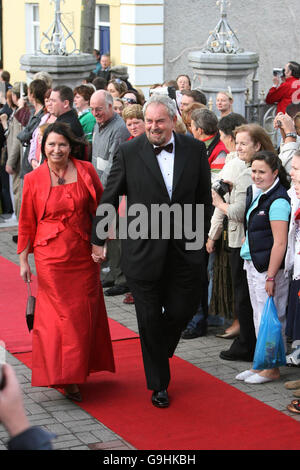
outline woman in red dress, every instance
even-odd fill
[[[91,163],[72,158],[77,141],[66,124],[56,122],[46,129],[42,143],[42,152],[46,159],[40,167],[25,177],[22,204],[19,221],[18,253],[20,254],[20,272],[25,283],[31,280],[31,272],[28,260],[28,253],[34,253],[38,282],[38,289],[33,334],[32,373],[32,386],[57,386],[64,387],[68,397],[77,401],[81,400],[78,384],[84,383],[90,373],[103,370],[114,372],[115,368],[107,317],[100,280],[99,266],[92,261],[90,238],[92,219],[96,212],[103,189],[96,172]]]

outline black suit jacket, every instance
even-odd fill
[[[73,108],[65,113],[57,117],[57,122],[63,122],[69,124],[75,136],[79,137],[79,138],[84,136],[84,132],[80,122],[78,118],[77,114]]]
[[[195,229],[195,204],[203,204],[205,212],[205,224],[204,231],[206,235],[209,229],[211,213],[211,179],[205,144],[191,137],[175,134],[175,153],[172,200],[170,200],[154,151],[145,134],[144,134],[120,146],[118,153],[115,157],[98,210],[104,204],[110,204],[117,208],[119,204],[119,196],[127,195],[127,210],[132,209],[132,205],[137,203],[142,204],[147,208],[149,216],[146,223],[142,227],[145,237],[150,236],[153,225],[150,215],[152,206],[164,204],[168,207],[176,203],[182,208],[186,203],[193,207],[193,225]],[[135,240],[129,238],[122,240],[122,268],[125,275],[133,279],[148,280],[156,280],[162,276],[170,242],[184,263],[190,265],[199,265],[203,262],[205,248],[191,251],[186,249],[186,240],[184,236],[180,239],[174,239],[172,232],[174,224],[171,217],[170,228],[171,240],[160,238],[154,239],[141,237]],[[104,236],[97,236],[97,224],[105,221],[105,215],[99,216],[94,219],[92,235],[92,243],[100,246],[104,244]],[[134,216],[128,216],[128,225],[134,220]]]

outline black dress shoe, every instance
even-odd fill
[[[12,241],[15,243],[18,243],[18,235],[13,235],[12,237]]]
[[[224,360],[235,361],[239,361],[252,362],[254,357],[248,354],[242,354],[234,353],[229,350],[225,350],[227,351],[221,351],[219,357]]]
[[[206,335],[207,331],[207,329],[206,328],[202,328],[202,329],[198,331],[194,329],[188,328],[182,332],[181,337],[183,339],[193,339],[198,337],[202,337]]]
[[[112,281],[103,281],[102,283],[101,281],[102,287],[103,288],[109,288],[113,286],[114,286],[114,282]]]
[[[152,395],[152,404],[157,407],[161,408],[165,408],[169,406],[169,400],[167,390],[164,390],[160,391],[154,391]]]
[[[65,395],[65,397],[71,400],[78,402],[82,402],[82,397],[80,392],[79,391],[77,392],[67,392]]]
[[[107,296],[111,296],[122,295],[128,292],[129,292],[129,288],[127,286],[115,285],[109,289],[105,291],[104,295]]]

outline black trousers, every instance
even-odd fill
[[[231,353],[237,354],[253,356],[255,351],[256,339],[255,330],[253,320],[253,312],[249,294],[246,272],[243,268],[244,261],[240,256],[240,248],[230,248],[229,260],[231,269],[234,295],[234,306],[236,314],[240,324],[240,335],[235,339],[230,348]]]
[[[2,212],[5,213],[13,213],[13,205],[11,200],[10,189],[9,175],[5,170],[5,165],[0,165],[0,196],[2,208]]]
[[[119,239],[113,239],[108,242],[107,247],[107,260],[101,264],[101,268],[109,268],[109,272],[105,273],[101,272],[101,281],[110,281],[115,285],[124,286],[128,285],[126,279],[121,269],[121,264],[120,266],[121,258],[121,243]]]
[[[192,266],[184,264],[174,249],[170,247],[163,274],[159,280],[151,281],[136,280],[127,277],[127,281],[134,298],[140,337],[146,379],[148,389],[158,391],[167,389],[170,379],[169,358],[173,356],[183,331],[189,321],[196,312],[202,295],[202,286],[205,270],[205,260],[202,266],[196,265]]]

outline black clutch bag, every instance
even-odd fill
[[[32,296],[30,284],[30,282],[27,282],[28,294],[28,296],[26,308],[26,320],[28,328],[28,329],[30,332],[33,328],[34,319],[34,315],[36,299],[34,296]]]

